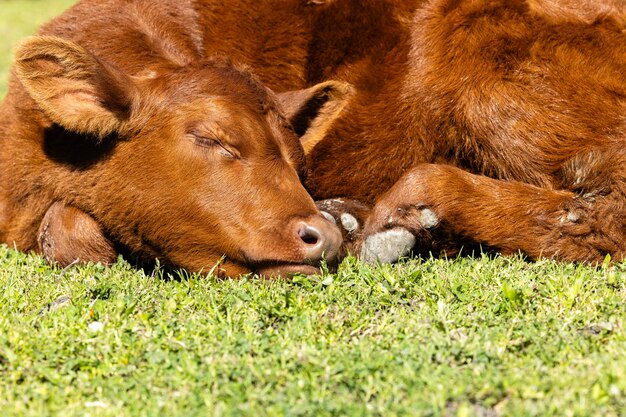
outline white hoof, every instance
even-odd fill
[[[400,258],[407,255],[414,246],[416,242],[415,236],[406,229],[397,228],[375,234],[366,238],[362,248],[360,258],[367,263],[391,263],[396,261]]]
[[[433,228],[438,225],[439,219],[435,213],[431,210],[427,208],[421,210],[420,217],[420,222],[421,226],[425,229],[429,229]]]
[[[348,213],[345,213],[341,214],[340,219],[341,223],[345,230],[352,233],[353,232],[357,231],[359,227],[359,224],[356,218],[352,215]]]
[[[321,211],[322,216],[332,223],[336,225],[337,223],[335,219],[330,213],[325,211]]]

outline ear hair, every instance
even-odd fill
[[[334,121],[345,107],[353,93],[353,87],[349,84],[336,81],[328,81],[316,85],[308,89],[290,92],[281,93],[279,97],[295,131],[301,137],[301,141],[306,155],[322,140]]]
[[[73,42],[53,36],[36,36],[24,40],[16,47],[14,55],[16,75],[28,93],[52,121],[71,131],[103,137],[120,128],[121,124],[130,117],[132,98],[137,88],[129,77],[111,64],[103,62],[87,50]]]

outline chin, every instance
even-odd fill
[[[284,278],[288,278],[294,275],[315,275],[320,273],[320,269],[321,268],[306,264],[275,264],[256,268],[254,269],[254,273],[266,278],[275,278],[279,277]]]

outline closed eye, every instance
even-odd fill
[[[192,133],[193,139],[195,144],[204,148],[208,150],[216,151],[221,155],[233,159],[238,159],[238,155],[234,151],[230,149],[226,146],[218,139]]]

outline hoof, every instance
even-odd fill
[[[341,224],[344,229],[348,232],[350,233],[354,233],[358,231],[360,226],[359,222],[358,221],[352,214],[348,213],[343,213],[340,217]]]
[[[412,233],[405,229],[401,228],[396,228],[372,235],[366,238],[362,248],[360,258],[367,263],[391,263],[396,262],[400,257],[407,256],[416,243],[416,238]]]
[[[431,229],[435,227],[439,224],[439,219],[435,212],[427,208],[421,210],[420,214],[419,221],[423,229]]]

